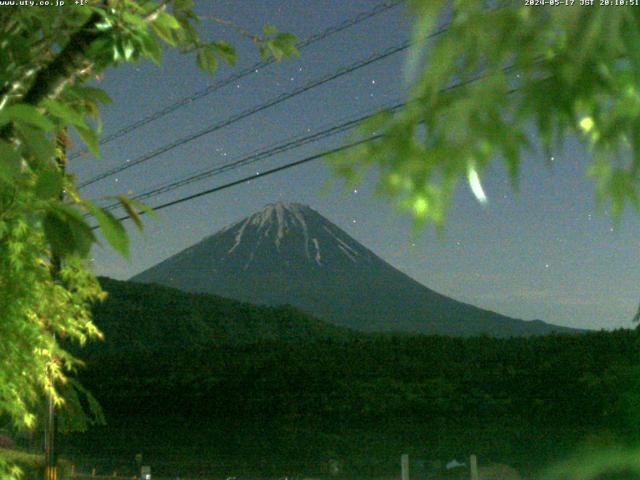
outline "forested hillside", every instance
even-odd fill
[[[154,286],[152,298],[143,299],[147,308],[140,312],[139,293],[127,289],[119,304],[96,309],[96,319],[113,341],[86,351],[87,367],[80,377],[104,405],[108,424],[62,442],[69,457],[79,450],[96,465],[119,463],[124,472],[134,452],[142,451],[157,470],[172,475],[179,464],[193,472],[300,474],[322,474],[329,459],[339,459],[345,472],[373,474],[396,471],[398,455],[406,451],[427,463],[475,453],[482,459],[512,464],[528,473],[586,444],[633,441],[632,428],[637,422],[638,332],[629,330],[507,339],[355,334],[311,320],[294,310],[257,307],[201,296],[202,303],[184,303],[183,293]],[[127,348],[114,344],[128,332]],[[126,283],[106,282],[112,292]],[[177,325],[182,321],[199,322],[187,328]],[[198,456],[185,457],[187,451],[198,451]]]
[[[82,355],[90,355],[94,353],[117,352],[149,351],[205,348],[223,344],[241,344],[272,340],[292,341],[329,336],[336,338],[350,335],[350,330],[322,322],[289,306],[274,307],[253,305],[208,294],[192,294],[159,285],[145,285],[102,278],[100,282],[109,295],[106,301],[96,304],[94,308],[94,320],[105,334],[105,342],[92,342],[82,350]]]

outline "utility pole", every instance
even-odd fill
[[[44,444],[45,450],[45,461],[44,480],[57,480],[57,453],[55,448],[57,429],[57,418],[53,394],[49,393],[47,400],[47,416],[45,424],[45,440]],[[56,157],[57,165],[63,177],[65,174],[67,161],[66,148],[68,140],[66,128],[56,136]],[[60,257],[56,253],[52,253],[51,262],[51,275],[56,283],[60,280],[61,261]],[[60,201],[64,200],[64,191],[60,191]],[[54,344],[56,341],[55,332],[52,333]],[[54,357],[51,361],[57,361]],[[50,370],[46,374],[51,375]]]
[[[409,465],[409,455],[407,454],[402,454],[401,457],[401,480],[410,480]]]
[[[45,425],[45,465],[44,480],[57,480],[57,461],[55,447],[55,441],[57,422],[54,402],[52,394],[49,394],[47,400],[47,417]]]
[[[473,455],[470,455],[470,479],[473,480],[479,480],[478,469],[477,457],[475,454],[471,454]]]

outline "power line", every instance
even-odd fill
[[[152,159],[160,155],[215,131],[219,130],[234,123],[267,109],[324,84],[394,55],[407,49],[413,45],[413,41],[406,41],[401,44],[372,55],[349,66],[341,68],[332,73],[301,86],[288,93],[283,93],[262,104],[243,111],[211,126],[158,148],[150,153],[144,154],[132,161],[128,161],[120,166],[97,175],[84,182],[80,183],[78,187],[80,189]],[[450,28],[448,23],[441,28],[425,37],[424,41],[435,37],[445,32]]]
[[[246,110],[218,123],[152,151],[124,164],[97,175],[78,185],[80,189],[154,158],[164,153],[203,136],[223,128],[243,119],[267,109],[305,92],[391,56],[407,49],[413,45],[413,41],[405,41],[401,45],[389,48],[377,54],[372,55],[347,67],[343,67],[333,73],[310,82],[288,93],[281,94],[260,105]],[[438,30],[425,37],[422,41],[433,38],[449,30],[449,23]],[[371,12],[366,12],[369,17]],[[393,6],[400,3],[396,2]]]
[[[138,200],[148,199],[204,179],[214,176],[267,159],[277,154],[285,152],[313,142],[327,138],[352,129],[360,123],[375,114],[378,110],[368,113],[327,128],[309,135],[297,136],[284,142],[273,145],[266,149],[259,149],[239,159],[186,177],[176,181],[168,182],[137,195],[131,198]],[[394,111],[405,103],[397,103],[391,106],[383,107],[383,110]],[[121,205],[118,201],[103,207],[107,210],[113,210]]]
[[[348,130],[376,113],[372,113],[343,123],[308,136],[292,140],[282,145],[278,145],[270,149],[256,153],[242,159],[162,186],[133,198],[145,198],[158,195],[182,186],[187,185],[203,178],[237,168],[274,155],[281,152]],[[220,191],[258,178],[266,176],[321,158],[326,155],[331,155],[380,138],[383,134],[377,134],[370,137],[317,154],[253,175],[242,178],[238,180],[153,207],[156,211],[206,195]],[[493,75],[498,72],[491,72],[456,83],[442,89],[441,94],[476,82]],[[401,102],[390,107],[386,107],[387,111],[392,112],[421,99],[414,99],[407,102]],[[505,73],[517,68],[517,65],[509,65],[500,69],[500,72]],[[427,39],[447,31],[448,25],[431,34]],[[519,88],[515,87],[507,91],[507,95],[515,93]],[[543,63],[544,58],[538,57],[534,63],[534,65]],[[127,215],[117,219],[121,221],[132,218]],[[105,208],[111,209],[116,208],[117,204],[112,204]],[[95,225],[92,230],[99,228]],[[147,212],[138,212],[142,215]],[[540,80],[547,80],[547,77]]]
[[[232,124],[320,86],[403,51],[414,44],[410,41],[406,41],[401,44],[372,55],[364,59],[342,68],[320,78],[312,81],[287,93],[283,93],[259,105],[243,111],[215,124],[192,134],[174,141],[146,154],[141,155],[133,161],[129,161],[119,166],[97,175],[84,182],[80,183],[78,187],[80,189],[152,159],[175,148],[226,127]],[[448,25],[429,35],[426,39],[430,39],[447,31]]]
[[[368,138],[359,140],[333,149],[309,156],[299,160],[262,172],[258,174],[245,177],[238,180],[189,195],[185,197],[164,203],[154,207],[153,210],[157,211],[188,201],[235,186],[257,178],[268,176],[278,172],[282,171],[316,160],[325,156],[341,152],[359,145],[381,138],[383,134],[379,134]],[[117,219],[119,222],[130,218],[129,214]],[[95,226],[90,228],[95,231],[100,226]],[[140,212],[141,216],[145,212]]]
[[[283,143],[272,145],[265,149],[259,149],[237,160],[173,181],[164,183],[131,198],[137,200],[142,200],[155,197],[162,194],[207,178],[221,174],[245,166],[265,160],[277,154],[281,153],[351,130],[360,123],[370,118],[381,110],[376,109],[376,111],[353,117],[337,125],[331,126],[320,131],[307,135],[291,137]],[[405,106],[407,102],[396,102],[396,103],[382,107],[381,111],[393,112]],[[446,91],[472,83],[485,77],[473,78],[444,89]],[[121,206],[118,201],[103,207],[108,210],[112,210]],[[505,67],[503,71],[508,71],[514,67]]]
[[[252,175],[215,187],[202,191],[171,201],[152,207],[155,212],[172,206],[227,189],[252,180],[270,175],[313,161],[317,160],[323,157],[344,151],[352,148],[381,138],[384,134],[375,134],[375,135],[332,149],[316,154],[311,155],[299,160]],[[487,77],[494,73],[472,78],[447,87],[441,90],[442,93],[474,83]],[[418,100],[413,100],[409,102],[402,102],[390,108],[391,112]],[[501,69],[502,72],[506,72],[515,68],[514,64]],[[515,87],[507,91],[507,95],[515,93],[519,88]],[[118,218],[118,222],[131,218],[129,214]],[[100,226],[95,226],[90,228],[95,231]],[[143,215],[147,212],[143,211],[138,214]]]
[[[237,72],[198,91],[189,96],[180,99],[155,112],[112,133],[103,137],[100,141],[100,145],[107,144],[173,112],[190,104],[194,101],[207,96],[224,87],[254,73],[259,70],[269,66],[275,62],[275,58],[269,58]],[[351,18],[311,36],[296,45],[298,49],[302,50],[333,35],[390,10],[403,3],[406,0],[394,0],[389,2],[384,2],[367,11],[361,13]],[[71,161],[87,151],[82,150],[70,156]]]
[[[287,93],[281,94],[259,105],[243,111],[211,126],[167,144],[149,153],[143,155],[131,161],[97,175],[80,184],[78,188],[83,188],[104,179],[152,159],[177,147],[192,141],[212,132],[219,130],[248,117],[272,107],[315,88],[396,54],[405,50],[413,44],[409,41],[405,41],[401,45],[395,46],[375,54],[348,66],[310,82]],[[447,29],[437,31],[432,36],[442,33]]]

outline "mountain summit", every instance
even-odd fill
[[[310,207],[301,204],[280,202],[268,205],[262,210],[222,230],[130,279],[141,283],[156,283],[191,292],[211,293],[253,303],[272,305],[290,304],[319,318],[335,324],[368,331],[389,331],[454,335],[470,335],[487,334],[501,336],[540,334],[568,330],[538,321],[521,321],[459,302],[429,289],[391,266]]]
[[[267,205],[264,209],[208,238],[212,239],[231,231],[234,235],[234,243],[227,252],[227,261],[232,258],[238,259],[244,257],[248,260],[242,268],[246,270],[251,267],[263,268],[265,257],[280,257],[287,267],[304,268],[333,268],[341,265],[346,261],[354,264],[371,262],[376,258],[374,254],[308,206],[296,203],[279,202]],[[269,270],[274,267],[271,261],[266,265]]]

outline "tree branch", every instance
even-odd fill
[[[87,60],[86,49],[91,43],[100,37],[101,33],[96,27],[102,17],[95,12],[80,29],[73,34],[65,47],[60,53],[47,67],[38,73],[31,88],[25,95],[23,102],[35,106],[39,104],[44,98],[59,93],[67,82],[84,66]]]
[[[245,29],[232,21],[215,16],[201,16],[200,19],[208,19],[213,21],[219,24],[232,28],[242,35],[250,39],[253,43],[258,43],[264,39],[261,36],[253,33]]]
[[[90,59],[86,56],[86,49],[104,33],[95,27],[103,19],[98,13],[94,13],[79,30],[74,33],[65,47],[46,68],[38,72],[32,86],[23,98],[23,102],[31,105],[36,106],[46,97],[57,95],[72,78],[77,74],[87,70],[87,63]],[[160,12],[164,10],[168,2],[165,0],[145,17],[143,21],[150,21]]]

